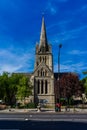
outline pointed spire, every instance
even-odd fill
[[[40,37],[40,47],[46,47],[47,49],[47,42],[46,29],[45,25],[44,16],[42,19],[42,24]]]

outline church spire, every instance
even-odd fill
[[[46,28],[45,25],[44,16],[42,19],[42,24],[40,37],[40,48],[43,47],[47,50],[48,47],[46,46],[48,46],[47,43]]]

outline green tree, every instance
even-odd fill
[[[6,88],[6,93],[7,101],[10,105],[14,105],[12,104],[16,103],[16,99],[17,87],[19,83],[20,78],[22,78],[22,75],[12,73],[9,77],[8,80],[8,84],[9,84]]]
[[[83,75],[87,75],[87,71],[85,71],[81,73],[85,74]]]
[[[3,73],[0,77],[0,99],[4,101],[6,97],[6,90],[9,84],[8,83],[8,77],[9,73],[7,72],[3,72]]]
[[[23,99],[26,97],[30,97],[28,96],[32,94],[32,85],[29,78],[25,76],[23,76],[23,77],[19,79],[19,84],[17,86],[17,95],[16,93],[17,98],[22,100]]]
[[[9,104],[10,105],[14,105],[12,104],[16,103],[16,99],[20,97],[21,99],[25,97],[29,97],[27,96],[31,95],[32,91],[32,85],[30,81],[29,77],[26,76],[21,74],[17,74],[13,73],[11,74],[7,72],[3,72],[2,76],[1,74],[0,77],[0,100],[2,100]]]
[[[81,80],[82,83],[84,87],[84,92],[86,95],[87,97],[87,76]]]

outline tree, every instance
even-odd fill
[[[56,86],[56,91],[54,92],[56,92],[61,96],[59,97],[66,98],[68,99],[69,102],[69,100],[73,95],[77,96],[81,96],[83,91],[83,87],[80,81],[79,82],[79,78],[78,75],[71,73],[66,73],[68,74],[63,74],[60,78],[60,80],[57,80],[55,84],[56,84],[55,88]]]
[[[19,83],[17,87],[17,94],[16,95],[18,99],[24,99],[26,97],[30,97],[28,96],[32,94],[32,85],[29,78],[25,76],[21,76],[23,77],[19,80]]]
[[[70,73],[71,74],[64,75],[61,79],[61,91],[62,89],[61,93],[62,97],[63,95],[67,97],[71,97],[73,95],[77,96],[81,96],[82,92],[82,87],[79,80],[78,75]]]
[[[0,77],[0,99],[2,99],[4,101],[7,95],[6,94],[6,89],[9,85],[8,81],[8,77],[9,73],[7,72],[3,72],[3,73]]]
[[[24,97],[26,96],[27,98],[32,92],[32,85],[28,76],[27,78],[26,75],[18,74],[11,73],[13,74],[11,74],[7,72],[5,72],[1,75],[0,76],[0,99],[6,102],[7,104],[12,105],[16,103],[16,99],[19,97],[23,98]]]
[[[10,85],[6,86],[6,94],[7,102],[11,105],[15,104],[16,103],[16,99],[17,87],[19,85],[19,81],[22,77],[22,75],[20,74],[16,74],[13,73],[9,76],[8,80],[8,84]]]
[[[87,71],[84,71],[83,74],[86,75],[87,75]]]
[[[87,97],[87,76],[81,80],[82,83],[84,87],[84,92],[86,95]]]

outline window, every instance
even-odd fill
[[[43,94],[43,79],[41,82],[41,94]]]
[[[45,57],[45,64],[46,62],[46,55]]]
[[[44,62],[44,58],[43,56],[43,60]]]
[[[39,69],[38,71],[38,77],[39,75]]]
[[[41,61],[41,55],[40,57],[40,63]]]
[[[45,69],[45,76],[47,76],[47,71]]]
[[[40,91],[40,81],[38,79],[37,84],[37,92],[39,95]]]
[[[45,94],[49,93],[48,92],[47,79],[45,82]]]
[[[43,76],[45,76],[44,70],[43,72]]]
[[[41,76],[43,76],[42,69],[41,71]]]
[[[44,71],[42,67],[41,72],[41,76],[44,76]]]

